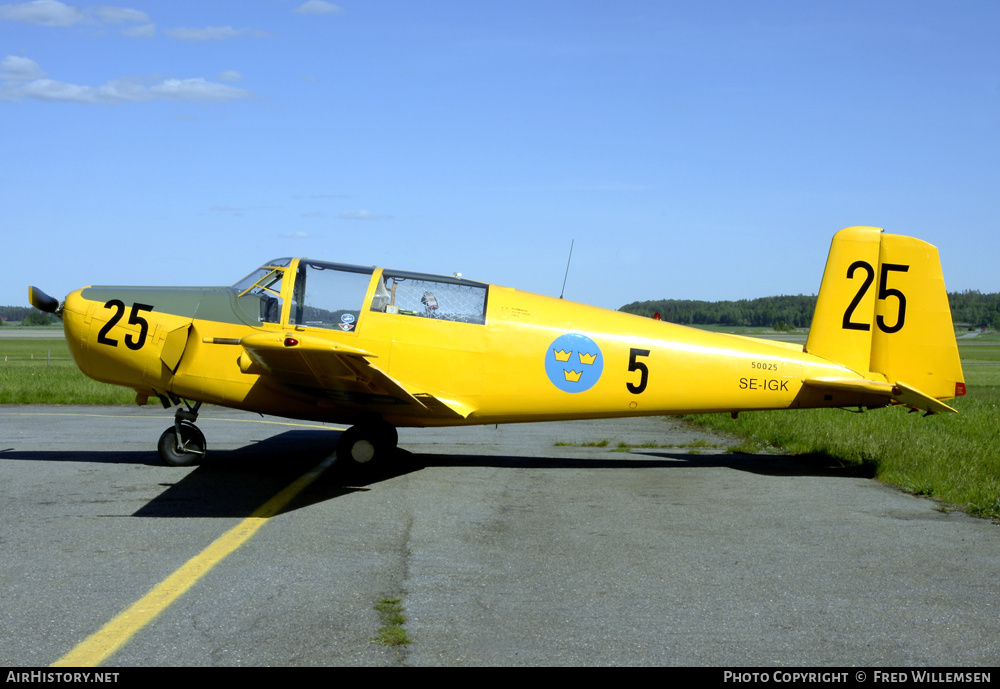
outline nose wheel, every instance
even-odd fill
[[[199,463],[206,454],[207,445],[204,435],[194,424],[197,418],[201,402],[197,402],[194,406],[187,409],[180,408],[176,411],[174,425],[163,432],[158,441],[158,453],[162,461],[169,466],[180,467],[192,466]]]

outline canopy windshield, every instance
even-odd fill
[[[232,286],[237,293],[239,305],[249,316],[261,322],[280,323],[283,301],[281,297],[281,291],[285,270],[290,265],[292,258],[281,258],[269,262]]]

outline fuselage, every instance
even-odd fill
[[[79,368],[95,379],[135,389],[139,397],[182,398],[293,418],[348,422],[374,415],[396,426],[456,425],[828,406],[883,405],[885,401],[854,392],[835,397],[802,384],[805,378],[864,378],[859,373],[806,352],[802,346],[703,331],[518,290],[459,279],[298,259],[283,259],[267,265],[233,287],[176,288],[86,287],[67,296],[63,311],[67,339]],[[330,350],[361,358],[416,398],[396,394],[374,384],[365,389],[364,374],[320,353],[302,358],[300,373],[279,375],[253,357],[241,341],[254,334],[272,334],[293,348],[300,338],[329,343]]]

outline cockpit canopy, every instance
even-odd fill
[[[298,260],[295,273],[291,307],[287,316],[288,324],[355,332],[363,310],[448,321],[485,324],[488,285],[455,277],[439,276],[320,261],[304,258]],[[283,295],[284,280],[295,259],[282,258],[271,261],[233,285],[243,311],[262,322],[281,323],[284,304]],[[373,277],[378,274],[370,301],[365,303]]]

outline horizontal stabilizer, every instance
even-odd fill
[[[900,381],[891,384],[884,382],[860,379],[805,379],[802,384],[814,389],[876,395],[888,398],[900,404],[914,408],[926,410],[930,413],[957,412],[956,410],[940,401]]]

